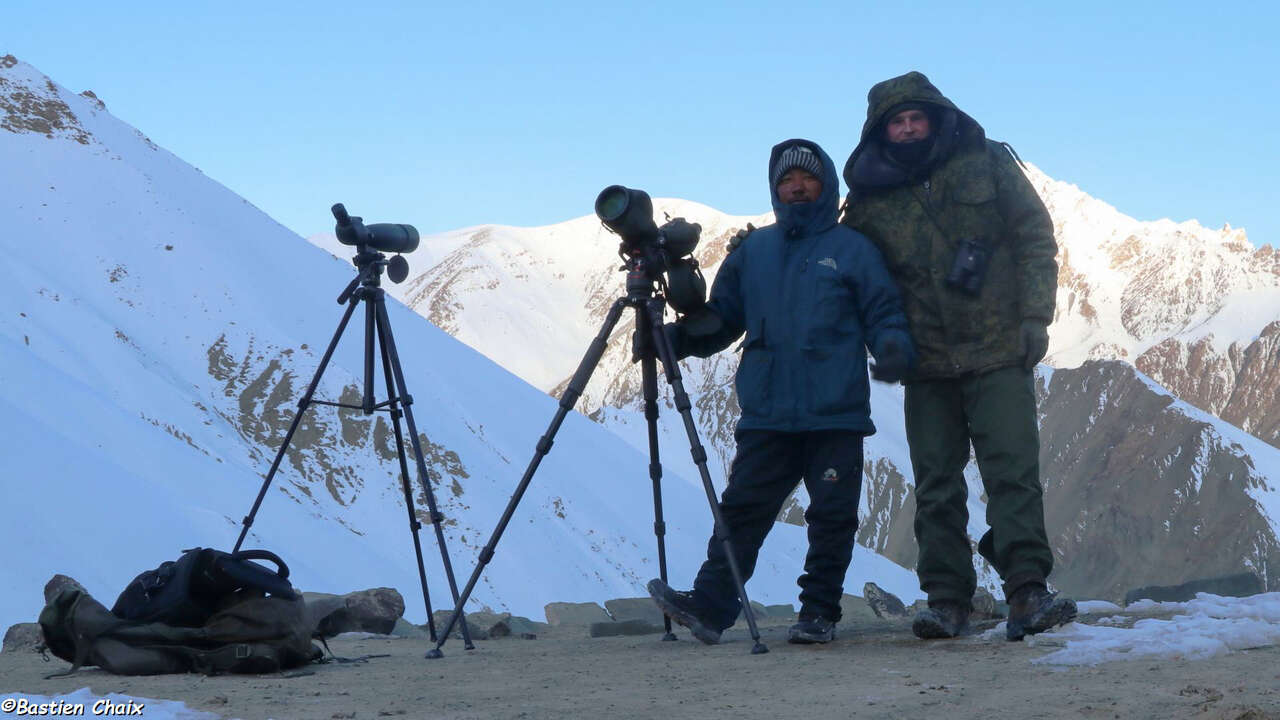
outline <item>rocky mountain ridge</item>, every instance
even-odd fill
[[[1280,446],[1280,414],[1274,400],[1280,392],[1280,254],[1270,245],[1253,246],[1241,228],[1207,229],[1194,222],[1138,222],[1076,188],[1033,169],[1027,174],[1050,210],[1060,247],[1058,302],[1047,363],[1059,367],[1073,367],[1088,359],[1117,359],[1127,361],[1189,403],[1234,424],[1276,446]]]

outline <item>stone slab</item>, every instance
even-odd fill
[[[664,615],[651,598],[647,597],[623,598],[612,599],[605,602],[605,607],[614,621],[642,620],[655,624],[662,625]]]
[[[596,603],[576,603],[554,602],[546,605],[544,610],[548,624],[554,627],[566,625],[578,625],[587,626],[597,622],[608,622],[612,620],[603,607]]]
[[[863,597],[847,594],[843,594],[840,603],[842,614],[841,624],[847,626],[852,623],[866,623],[877,622],[881,620]]]
[[[665,632],[663,624],[654,624],[642,619],[632,619],[632,620],[597,622],[590,625],[588,629],[589,637],[595,638],[604,637],[645,635]]]
[[[755,614],[756,619],[759,620],[769,616],[766,607],[762,604],[753,600],[751,602],[751,606]],[[738,622],[745,622],[745,614],[740,611],[738,618]]]
[[[773,604],[764,606],[766,615],[771,618],[775,618],[790,619],[795,617],[797,612],[793,605],[788,603],[784,604]]]

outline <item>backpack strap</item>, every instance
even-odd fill
[[[255,549],[251,550],[241,550],[230,555],[235,559],[254,560],[266,560],[273,563],[277,566],[277,574],[282,578],[288,578],[290,573],[288,566],[278,555],[270,551],[263,549]]]
[[[296,599],[298,595],[288,581],[289,569],[280,557],[268,550],[244,550],[233,554],[219,553],[215,556],[211,564],[214,571],[238,586],[260,591],[275,596],[290,600]],[[251,561],[255,559],[267,560],[278,566],[274,573],[260,565]]]
[[[316,660],[320,663],[336,662],[340,664],[361,663],[366,662],[371,659],[390,657],[390,654],[370,654],[352,658],[336,656],[328,645],[324,637],[317,633],[314,637],[319,640],[329,654],[329,657]]]
[[[1023,170],[1028,170],[1027,165],[1022,160],[1014,148],[1008,142],[999,142],[998,144],[1006,150]]]

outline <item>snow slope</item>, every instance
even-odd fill
[[[8,461],[0,482],[11,519],[0,533],[6,552],[0,584],[0,626],[34,619],[42,604],[40,587],[55,572],[72,575],[108,605],[132,576],[197,545],[229,548],[343,308],[332,302],[353,275],[352,266],[315,249],[249,204],[110,115],[98,100],[74,95],[24,64],[7,57],[0,62],[0,199],[8,219],[0,262],[0,453]],[[638,595],[656,571],[647,458],[597,424],[574,412],[567,418],[473,598],[473,603],[541,618],[544,603]],[[405,593],[410,619],[424,618],[398,475],[383,420],[315,406],[272,487],[245,546],[275,549],[290,563],[297,587],[338,593],[369,586],[395,586]],[[387,303],[459,582],[465,581],[556,407],[555,401],[395,302]],[[701,558],[711,523],[705,499],[692,483],[669,470],[665,506],[673,582],[687,584]],[[763,602],[791,602],[806,543],[802,528],[782,528],[771,537],[751,591]],[[362,327],[357,317],[324,378],[317,397],[348,400],[360,385]],[[918,596],[911,573],[869,552],[859,552],[847,582],[852,589],[871,579],[908,599]],[[430,527],[423,529],[424,554],[435,607],[450,604]]]

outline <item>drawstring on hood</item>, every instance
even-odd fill
[[[839,193],[839,180],[832,160],[816,143],[803,139],[790,139],[775,145],[772,149],[769,160],[767,174],[770,184],[770,196],[777,223],[784,228],[788,237],[811,236],[836,225]],[[823,189],[817,201],[791,204],[784,203],[778,198],[774,171],[779,166],[782,153],[797,145],[809,149],[822,164],[818,172],[812,172],[808,166],[796,165],[792,167],[803,167],[821,180]],[[779,177],[784,173],[776,173]]]

